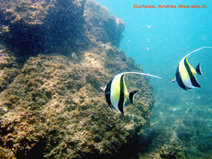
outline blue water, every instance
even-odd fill
[[[153,74],[162,77],[162,80],[154,79],[150,81],[154,88],[155,106],[151,119],[152,125],[156,122],[162,126],[171,126],[174,122],[188,118],[200,122],[212,132],[212,123],[211,119],[212,111],[212,53],[212,49],[203,49],[189,56],[188,60],[194,68],[200,62],[202,66],[203,76],[196,75],[201,87],[200,89],[184,90],[179,87],[176,83],[174,85],[171,81],[174,77],[177,66],[179,62],[185,55],[194,50],[204,46],[212,46],[212,0],[206,0],[204,1],[200,0],[131,0],[115,0],[111,1],[99,0],[95,0],[108,8],[111,14],[123,20],[126,25],[124,33],[124,37],[121,42],[119,49],[123,50],[127,55],[135,60],[137,64],[143,66],[144,72]],[[135,9],[133,4],[146,5],[176,5],[176,7],[180,4],[187,5],[201,5],[206,4],[207,8],[187,9],[180,8],[151,8]],[[190,112],[186,110],[193,110]]]
[[[124,33],[124,37],[120,45],[120,49],[135,60],[137,64],[143,66],[145,72],[160,75],[163,79],[165,85],[167,85],[174,76],[174,73],[180,59],[188,53],[203,46],[212,46],[212,1],[208,0],[203,3],[201,0],[192,1],[194,0],[165,0],[161,1],[155,0],[132,0],[113,0],[115,1],[95,0],[108,8],[111,14],[123,20],[126,25]],[[197,5],[207,4],[208,8],[204,9],[182,9],[178,8],[174,9],[161,9],[157,8],[153,9],[148,8],[144,9],[137,9],[133,8],[133,4],[150,4],[154,5],[165,4],[172,4],[177,6],[180,4]],[[206,75],[206,72],[210,74],[212,73],[207,71],[211,65],[207,66],[211,61],[204,58],[210,58],[212,54],[211,50],[203,50],[193,55],[194,59],[200,59],[199,61],[203,64],[202,67]],[[203,53],[207,51],[211,53]],[[196,66],[196,61],[193,62]]]

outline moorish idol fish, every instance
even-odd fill
[[[106,87],[101,87],[102,91],[105,93],[105,97],[108,104],[111,109],[115,108],[121,112],[123,115],[124,113],[124,108],[126,100],[129,99],[132,104],[134,104],[134,100],[135,96],[138,92],[137,90],[129,93],[128,92],[124,79],[125,75],[130,73],[133,74],[138,74],[143,75],[150,76],[158,78],[161,78],[159,77],[154,75],[137,72],[123,72],[113,77],[105,86]]]
[[[175,75],[176,78],[173,81],[172,79],[173,84],[175,82],[177,82],[180,87],[186,90],[194,88],[199,88],[201,87],[197,80],[196,75],[197,74],[202,75],[202,72],[200,66],[200,62],[197,66],[195,70],[188,61],[188,59],[187,59],[189,55],[202,49],[207,48],[212,49],[212,47],[210,47],[204,46],[206,47],[202,47],[191,52],[184,57],[183,58],[178,65]]]

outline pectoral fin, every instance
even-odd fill
[[[129,99],[132,104],[134,104],[134,100],[135,96],[138,92],[137,89],[136,91],[130,92],[129,95]]]

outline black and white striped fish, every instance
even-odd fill
[[[202,75],[202,72],[200,66],[200,62],[197,66],[195,70],[188,61],[188,59],[187,59],[189,55],[202,49],[207,48],[212,49],[212,47],[210,47],[204,46],[206,47],[202,47],[193,51],[188,54],[182,59],[178,65],[175,75],[176,78],[173,80],[171,81],[176,82],[177,82],[180,87],[186,90],[194,88],[199,88],[201,87],[197,80],[196,75],[197,74]]]
[[[125,75],[130,73],[134,74],[138,74],[143,75],[150,76],[158,78],[161,78],[159,77],[154,75],[137,72],[124,72],[115,76],[107,83],[105,87],[101,87],[101,88],[105,94],[105,97],[107,102],[111,109],[115,108],[121,112],[123,115],[124,113],[124,108],[126,100],[129,99],[132,104],[134,104],[134,99],[135,95],[139,92],[137,90],[129,93],[128,92],[124,79]]]

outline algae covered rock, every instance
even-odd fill
[[[160,157],[162,158],[169,159],[186,158],[185,155],[186,157],[185,153],[186,155],[186,150],[179,141],[175,141],[173,142],[169,145],[166,145],[162,146],[160,153]]]
[[[128,157],[134,152],[134,148],[132,140],[139,134],[143,133],[143,126],[149,126],[148,118],[152,115],[150,111],[153,106],[152,88],[148,83],[149,78],[144,76],[128,75],[126,78],[126,83],[129,91],[135,90],[139,90],[139,94],[136,97],[135,105],[127,104],[125,108],[125,116],[121,115],[118,111],[111,110],[107,104],[100,87],[105,85],[112,77],[118,73],[126,71],[134,71],[143,72],[142,67],[136,65],[134,61],[126,56],[125,53],[117,49],[120,41],[122,32],[124,28],[124,23],[115,17],[110,15],[107,9],[101,5],[93,1],[70,0],[70,1],[65,0],[55,1],[14,1],[14,4],[9,1],[2,1],[1,16],[5,18],[1,23],[1,38],[5,42],[1,44],[6,48],[0,50],[4,55],[0,64],[2,84],[0,83],[1,92],[0,97],[0,152],[2,156],[7,157],[3,151],[11,153],[10,157],[25,158],[29,158],[35,155],[39,158],[105,158]],[[54,21],[53,17],[60,21]],[[15,42],[19,39],[18,43]]]
[[[18,0],[10,1],[2,0],[0,3],[0,24],[0,37],[7,47],[14,51],[18,52],[23,57],[27,58],[33,55],[37,55],[39,51],[45,53],[55,51],[65,54],[75,51],[85,49],[89,44],[93,44],[97,41],[105,43],[109,42],[113,45],[118,46],[122,37],[122,33],[124,29],[124,25],[123,21],[109,14],[109,12],[106,8],[92,0],[40,0],[33,1],[29,0]]]
[[[136,106],[132,105],[126,106],[126,116],[121,115],[118,111],[113,111],[108,107],[100,88],[107,80],[111,78],[111,72],[107,70],[103,61],[94,60],[90,61],[89,59],[99,56],[98,60],[107,55],[107,51],[102,50],[98,50],[99,54],[94,51],[84,52],[82,56],[86,56],[79,63],[75,63],[73,58],[62,56],[39,55],[38,57],[32,57],[27,61],[14,80],[0,95],[0,102],[3,110],[1,118],[1,131],[2,147],[10,148],[14,153],[19,155],[30,154],[34,151],[36,145],[42,142],[44,151],[41,151],[46,158],[51,158],[64,157],[75,158],[90,155],[96,156],[103,155],[107,155],[111,156],[118,153],[122,146],[129,141],[132,136],[140,132],[147,123],[146,119],[149,117],[152,104],[151,89],[147,86],[147,79],[140,77],[134,77],[134,81],[131,84],[131,90],[137,86],[142,87],[140,94],[136,99]],[[116,62],[122,64],[122,59],[116,54]],[[123,65],[122,71],[131,67]],[[127,59],[127,63],[131,64],[131,60]],[[97,65],[91,65],[94,61]],[[115,51],[119,50],[111,47]],[[18,153],[20,150],[22,154]]]
[[[76,43],[80,43],[80,36],[85,38],[84,33],[85,32],[83,28],[85,23],[83,17],[85,0],[45,0],[37,0],[33,1],[29,0],[20,0],[8,1],[4,0],[0,2],[0,13],[1,18],[0,31],[0,36],[7,46],[12,50],[18,52],[23,58],[24,56],[28,58],[29,56],[38,54],[36,52],[48,52],[54,50],[58,47],[62,45],[66,45],[66,49],[74,49]]]

